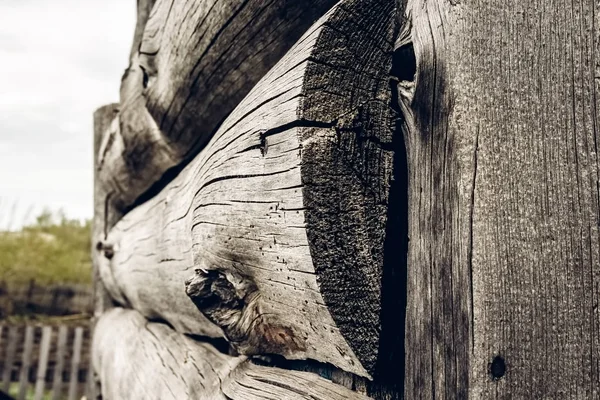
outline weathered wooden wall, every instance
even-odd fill
[[[599,397],[598,288],[600,268],[599,214],[598,121],[597,105],[599,53],[598,2],[579,0],[567,3],[546,1],[437,1],[409,0],[408,13],[412,21],[417,67],[413,103],[405,105],[410,122],[407,139],[409,182],[409,268],[406,337],[406,398],[517,398],[594,399]]]
[[[366,382],[377,375],[381,325],[381,289],[390,185],[393,178],[394,133],[397,114],[390,84],[393,44],[398,31],[396,3],[389,0],[351,0],[338,3],[319,1],[310,3],[274,2],[220,3],[157,1],[148,17],[148,3],[141,3],[134,43],[141,42],[122,81],[120,107],[97,112],[97,129],[103,131],[97,155],[95,262],[101,282],[117,309],[109,312],[110,302],[101,309],[96,332],[96,370],[105,396],[166,395],[159,379],[139,389],[130,377],[147,367],[167,382],[175,396],[246,398],[277,398],[361,398],[370,390]],[[220,359],[235,359],[227,355],[205,354],[205,368],[213,368],[217,375],[201,384],[194,369],[169,368],[143,357],[159,340],[168,352],[187,341],[200,349],[212,343],[225,343],[238,361],[249,357],[243,369],[219,371]],[[273,374],[274,382],[305,382],[292,390],[272,387],[256,376]],[[151,321],[166,337],[148,338],[140,327]],[[123,353],[135,358],[127,368],[121,365]],[[205,80],[206,91],[196,90],[196,80]],[[114,343],[116,325],[121,327],[119,343]],[[109,352],[103,340],[116,344]],[[121,307],[137,310],[129,315]],[[210,42],[204,28],[214,36]],[[252,394],[244,388],[251,383]]]
[[[119,130],[107,138],[99,162],[99,178],[107,189],[107,202],[111,210],[107,217],[107,226],[112,226],[122,214],[143,201],[156,192],[178,172],[209,140],[226,117],[262,77],[290,48],[313,23],[335,4],[335,0],[314,0],[299,2],[291,0],[276,0],[266,4],[260,0],[218,2],[214,0],[140,0],[138,4],[139,13],[129,67],[125,72],[121,84],[120,113],[118,119]]]
[[[597,297],[600,266],[600,173],[597,160],[598,16],[593,0],[574,0],[570,5],[545,1],[377,0],[237,2],[142,0],[129,67],[122,81],[120,110],[101,124],[97,165],[96,267],[115,310],[99,312],[94,358],[105,397],[311,398],[326,399],[370,397],[376,399],[598,398],[600,389]]]

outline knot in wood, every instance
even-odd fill
[[[185,281],[186,293],[200,311],[210,320],[222,329],[226,337],[238,353],[246,355],[269,354],[279,354],[283,355],[305,350],[304,340],[299,339],[292,327],[282,326],[277,320],[277,316],[272,314],[266,314],[261,311],[260,302],[261,297],[257,287],[252,279],[227,270],[207,269],[195,269],[195,274]]]
[[[103,251],[104,256],[109,260],[113,258],[115,252],[114,247],[112,244],[108,243],[98,242],[96,245],[96,249],[99,251]]]

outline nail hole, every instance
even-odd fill
[[[498,380],[504,376],[506,372],[506,366],[505,361],[502,357],[498,355],[492,361],[489,365],[489,372],[492,377],[493,380]]]
[[[416,59],[413,45],[412,43],[408,43],[397,49],[393,54],[391,75],[395,77],[400,81],[413,81],[416,73]]]

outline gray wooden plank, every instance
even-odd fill
[[[31,364],[31,358],[33,350],[34,332],[35,326],[27,326],[25,330],[24,350],[22,356],[22,362],[20,374],[19,385],[18,400],[23,400],[26,398],[27,390],[29,386],[29,371]]]
[[[48,326],[44,326],[42,330],[42,337],[40,347],[40,353],[38,365],[37,370],[37,376],[35,388],[34,400],[40,400],[42,399],[45,387],[45,381],[47,369],[51,338],[52,336],[52,327]]]
[[[69,388],[68,393],[68,400],[75,400],[79,386],[78,377],[79,369],[81,358],[81,354],[83,334],[83,327],[75,327],[75,337],[72,356],[71,365]]]
[[[406,103],[408,127],[406,134],[409,180],[409,237],[406,321],[406,399],[600,399],[600,315],[598,307],[600,292],[600,158],[599,154],[600,36],[598,0],[579,0],[571,2],[549,1],[490,0],[482,2],[410,0],[407,16],[412,20],[417,69],[414,97]]]
[[[52,400],[57,400],[61,399],[62,392],[63,386],[63,381],[62,377],[65,365],[65,358],[67,339],[68,330],[67,326],[60,326],[58,331],[57,346],[57,362],[56,367],[54,371],[52,391]]]
[[[11,376],[13,365],[15,359],[19,328],[16,326],[9,327],[8,340],[6,351],[5,362],[5,368],[3,372],[2,381],[2,388],[4,392],[8,392],[10,387],[11,381]]]

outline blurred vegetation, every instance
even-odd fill
[[[10,285],[26,285],[32,280],[41,285],[60,283],[91,283],[91,257],[90,250],[91,220],[83,222],[78,220],[70,219],[61,211],[55,213],[45,210],[36,219],[35,223],[25,226],[20,231],[10,232],[0,232],[0,280]]]

